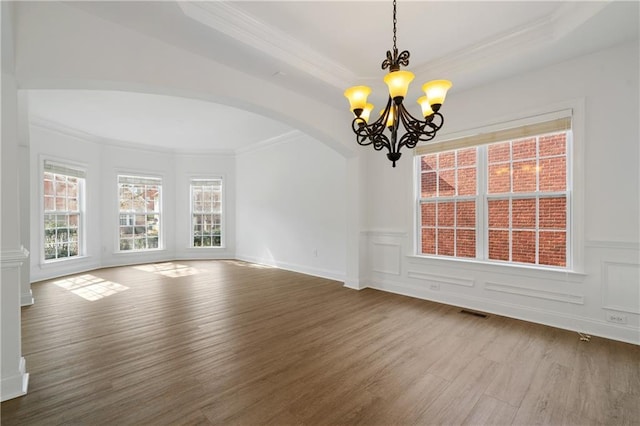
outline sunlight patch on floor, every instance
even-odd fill
[[[226,260],[223,262],[232,264],[237,266],[253,268],[258,269],[275,269],[278,267],[269,265],[263,264],[252,263],[248,262],[232,260]]]
[[[133,268],[143,271],[156,273],[167,277],[174,278],[189,276],[194,275],[205,271],[186,265],[179,264],[172,262],[164,262],[166,263],[150,264],[136,266]]]
[[[129,289],[129,287],[113,282],[105,280],[90,274],[86,274],[84,275],[67,278],[62,280],[54,281],[54,284],[89,301],[95,301],[109,296]]]

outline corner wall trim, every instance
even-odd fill
[[[19,363],[18,369],[15,375],[8,377],[3,377],[0,383],[0,401],[4,401],[25,395],[27,392],[29,379],[29,375],[26,371],[26,362],[24,357],[21,357]]]
[[[11,250],[2,250],[0,253],[0,262],[2,265],[2,267],[20,267],[29,257],[29,252],[24,246],[19,249]]]

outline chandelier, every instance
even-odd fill
[[[369,125],[370,115],[374,106],[366,101],[371,89],[366,86],[355,86],[347,89],[344,94],[349,101],[351,111],[356,115],[352,123],[352,128],[356,136],[357,143],[363,146],[372,144],[375,150],[379,151],[385,148],[388,150],[387,157],[392,163],[394,168],[401,155],[400,148],[405,147],[413,149],[419,141],[431,141],[443,124],[444,120],[439,111],[445,99],[446,94],[452,83],[446,80],[436,80],[426,83],[422,86],[425,96],[420,97],[416,102],[421,106],[423,121],[414,117],[406,110],[403,104],[410,83],[414,78],[414,74],[408,71],[400,70],[400,66],[408,67],[410,52],[406,50],[399,54],[396,45],[396,0],[393,0],[393,51],[387,51],[386,58],[382,63],[382,70],[389,68],[389,73],[383,78],[389,89],[389,96],[386,107],[381,111],[378,119]],[[398,131],[401,122],[405,131],[398,141]],[[384,135],[385,129],[389,130],[390,136]]]

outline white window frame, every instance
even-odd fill
[[[189,248],[196,249],[219,249],[225,247],[225,217],[224,213],[225,209],[225,196],[224,179],[221,175],[214,177],[193,177],[189,179],[189,225]],[[196,246],[194,243],[195,234],[194,233],[194,214],[218,214],[220,217],[220,222],[219,226],[220,232],[220,245],[202,246]],[[220,207],[219,211],[201,212],[194,212],[194,196],[193,194],[194,186],[202,186],[208,182],[219,182],[220,188]],[[193,184],[200,181],[201,185],[195,185]]]
[[[116,192],[117,208],[116,247],[115,253],[133,253],[150,252],[163,250],[164,246],[163,237],[163,181],[162,177],[144,173],[127,173],[123,172],[116,175]],[[125,250],[121,249],[121,237],[120,232],[122,215],[139,215],[150,216],[148,215],[158,216],[158,246],[151,248],[134,248]],[[157,211],[150,211],[145,209],[144,212],[132,210],[122,210],[120,207],[120,190],[122,182],[128,180],[130,184],[153,185],[157,185],[159,190],[158,195],[158,207]],[[135,220],[131,226],[135,227]]]
[[[414,254],[409,257],[437,262],[462,262],[492,265],[501,267],[556,271],[563,273],[582,273],[584,266],[582,261],[583,251],[583,214],[581,208],[583,204],[583,172],[582,167],[584,153],[581,148],[576,148],[574,141],[575,137],[583,138],[584,99],[561,104],[554,112],[538,112],[524,118],[515,118],[491,125],[449,134],[443,141],[419,146],[415,150],[414,175],[414,185],[416,197],[413,205],[415,230],[414,235]],[[465,144],[467,138],[481,137],[500,130],[525,126],[558,118],[570,118],[571,126],[567,129],[566,166],[566,203],[567,207],[566,226],[566,266],[562,267],[492,260],[488,260],[488,199],[493,198],[504,198],[506,194],[494,195],[488,194],[487,181],[488,167],[487,162],[486,147],[490,142],[479,144]],[[476,200],[476,258],[471,258],[426,254],[421,253],[421,204],[420,157],[425,154],[449,151],[472,146],[479,147],[476,182],[478,190]],[[510,193],[511,198],[544,198],[559,194],[547,193],[539,193],[533,196],[529,193]],[[442,201],[437,198],[430,198],[429,201]],[[460,197],[451,197],[454,201]],[[579,182],[579,189],[574,185]]]
[[[41,158],[40,177],[39,181],[40,195],[40,264],[51,264],[61,262],[67,262],[77,260],[86,257],[86,239],[85,234],[86,212],[85,208],[86,188],[86,167],[63,160],[48,158]],[[45,234],[46,229],[45,222],[45,217],[51,214],[60,215],[78,214],[78,220],[77,238],[78,248],[78,254],[73,256],[59,257],[51,259],[46,259],[45,252],[46,239]],[[56,210],[46,211],[44,180],[46,172],[69,177],[74,177],[78,179],[78,194],[77,198],[78,206],[78,210],[68,210],[60,211]]]

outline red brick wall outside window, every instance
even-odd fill
[[[420,250],[422,254],[558,267],[567,267],[568,190],[567,185],[567,134],[563,132],[554,134],[420,156],[420,219],[421,223]]]

